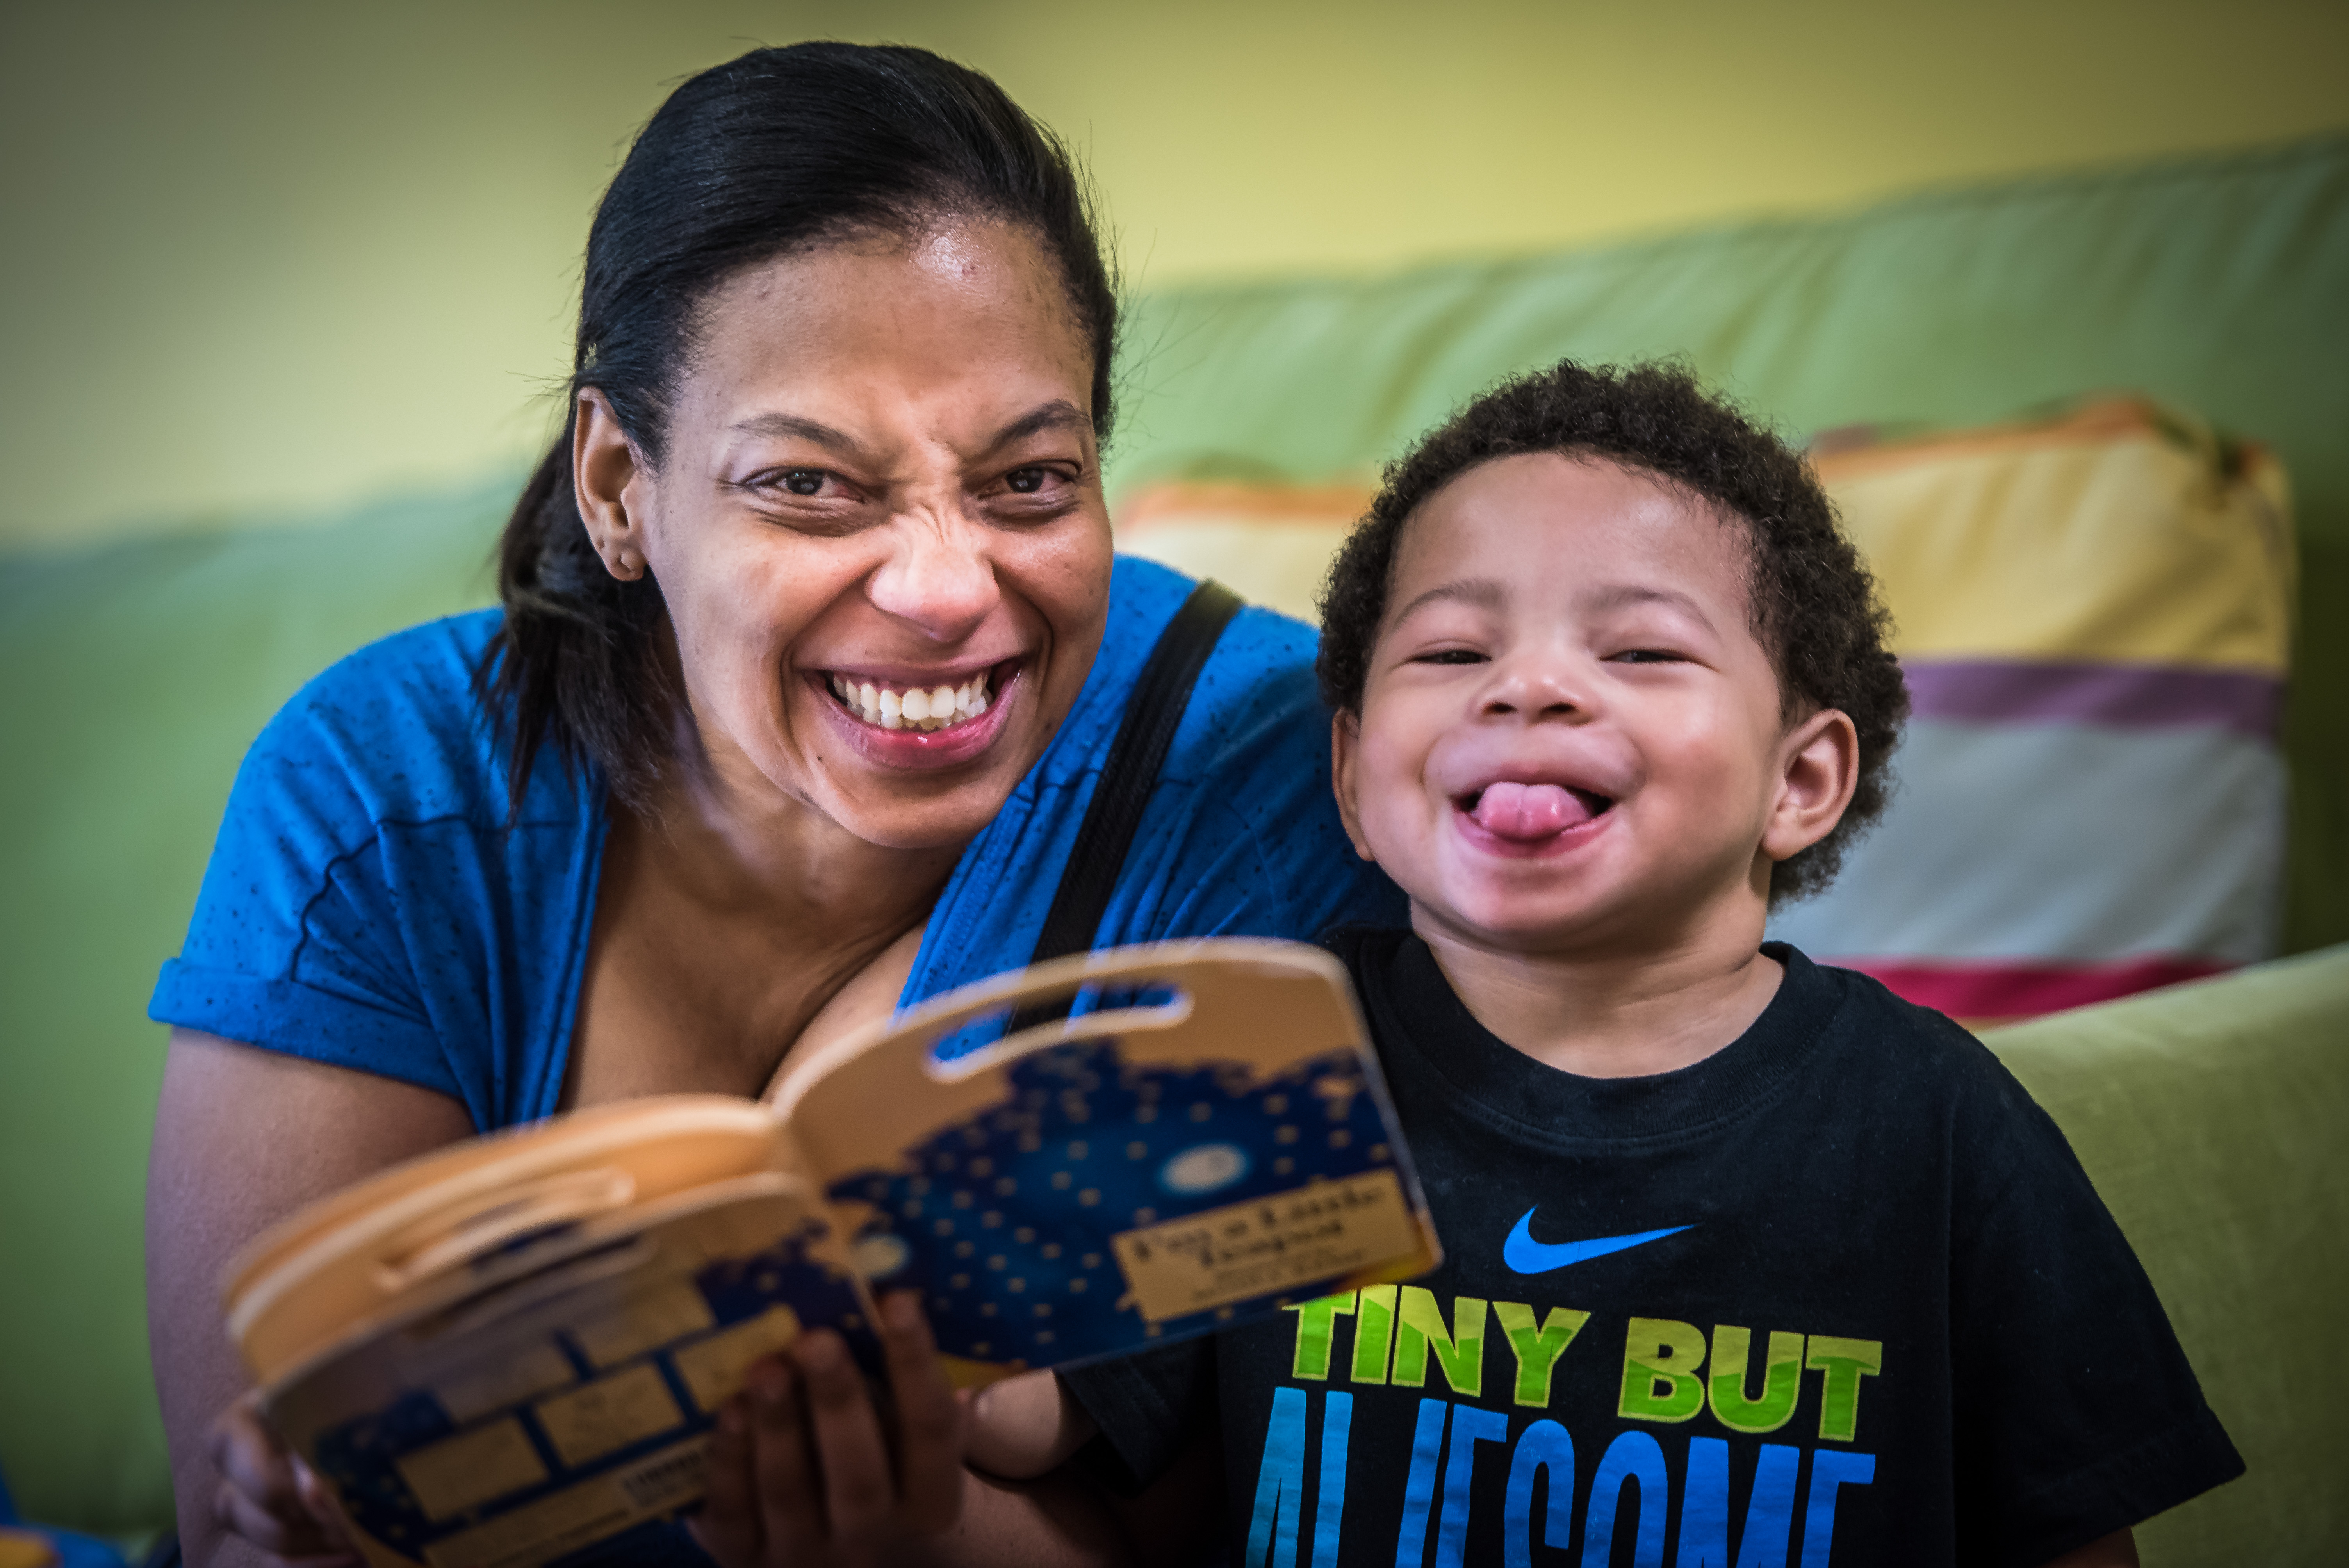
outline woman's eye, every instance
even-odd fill
[[[1038,494],[1044,490],[1056,476],[1051,469],[1040,467],[1014,469],[1006,476],[1006,486],[1012,493],[1025,495]]]
[[[798,469],[784,470],[781,477],[781,486],[792,494],[811,497],[820,493],[826,477],[823,471]]]

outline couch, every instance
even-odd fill
[[[2102,389],[2138,392],[2271,443],[2297,487],[2298,606],[2282,747],[2292,788],[2282,946],[2306,954],[1992,1033],[1992,1041],[2056,1115],[2147,1262],[2212,1399],[2252,1464],[2251,1475],[2146,1530],[2147,1563],[2336,1563],[2349,1556],[2349,1444],[2331,1418],[2349,1404],[2349,1365],[2330,1353],[2349,1270],[2349,949],[2309,952],[2349,938],[2349,138],[2251,153],[1928,194],[1826,219],[1740,225],[1567,254],[1441,265],[1379,278],[1288,281],[1154,293],[1136,300],[1124,341],[1123,422],[1110,472],[1113,504],[1173,479],[1361,484],[1412,435],[1498,375],[1570,353],[1591,360],[1677,353],[1797,434],[1866,422],[1981,423]],[[0,1080],[0,1461],[27,1517],[125,1535],[169,1522],[170,1486],[146,1359],[140,1273],[141,1182],[163,1037],[142,1015],[158,965],[177,948],[235,763],[265,718],[310,673],[376,634],[489,598],[488,552],[519,472],[319,516],[189,522],[128,542],[13,557],[0,578],[0,729],[13,740],[0,780],[0,994],[8,1003]]]

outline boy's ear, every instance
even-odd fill
[[[1360,741],[1359,718],[1352,711],[1341,709],[1333,715],[1331,737],[1331,769],[1333,790],[1345,830],[1360,859],[1376,863],[1361,830],[1357,795]]]
[[[1859,769],[1859,751],[1855,725],[1843,711],[1825,708],[1793,727],[1781,742],[1778,780],[1760,846],[1772,861],[1783,861],[1821,840],[1834,830],[1853,797]]]

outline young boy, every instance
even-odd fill
[[[1732,1565],[2136,1563],[2129,1526],[2241,1472],[2147,1280],[2056,1129],[1989,1053],[1949,1020],[1762,937],[1771,904],[1825,886],[1849,839],[1879,812],[1906,699],[1868,576],[1801,459],[1669,368],[1589,371],[1568,362],[1480,398],[1401,462],[1329,579],[1319,671],[1335,719],[1335,783],[1354,844],[1410,894],[1412,929],[1333,934],[1353,975],[1448,1255],[1424,1280],[1294,1305],[1277,1320],[994,1391],[978,1403],[977,1463],[1032,1473],[1099,1432],[1080,1462],[1154,1496],[1153,1544],[1202,1518],[1246,1564],[1618,1563]],[[1216,1519],[1208,1448],[1221,1443],[1224,1510]]]

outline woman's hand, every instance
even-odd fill
[[[209,1454],[221,1479],[213,1501],[212,1519],[221,1530],[255,1546],[267,1561],[318,1568],[345,1564],[359,1568],[361,1563],[338,1502],[316,1474],[279,1442],[262,1418],[257,1394],[246,1394],[222,1414],[209,1433]]]
[[[698,1542],[726,1568],[812,1568],[816,1564],[874,1563],[894,1548],[941,1534],[956,1525],[963,1504],[964,1408],[946,1377],[916,1296],[899,1292],[881,1303],[880,1334],[897,1418],[894,1457],[861,1374],[837,1334],[821,1330],[806,1335],[787,1353],[754,1366],[743,1391],[723,1408],[710,1444],[707,1498],[691,1528]]]

